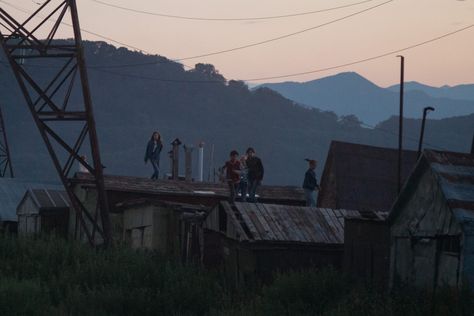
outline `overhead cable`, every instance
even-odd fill
[[[118,9],[135,13],[148,15],[169,18],[186,20],[205,21],[245,21],[262,20],[279,19],[286,18],[295,17],[337,10],[354,6],[363,4],[374,0],[366,0],[358,2],[340,6],[317,10],[289,14],[270,16],[243,17],[235,18],[220,18],[200,17],[184,16],[161,13],[146,11],[117,5],[107,2],[99,0],[90,0],[93,2],[99,3],[99,4]]]

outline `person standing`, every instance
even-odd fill
[[[240,170],[241,168],[240,174],[240,178],[239,191],[241,195],[241,201],[246,202],[247,198],[248,178],[248,171],[246,161],[248,156],[244,155],[240,158]]]
[[[163,146],[159,132],[155,131],[152,135],[147,145],[144,159],[145,163],[145,165],[149,159],[151,163],[154,171],[154,172],[151,177],[151,179],[157,179],[159,178],[159,174],[160,154],[163,147]]]
[[[317,181],[316,177],[315,170],[317,166],[317,161],[315,160],[307,160],[309,163],[309,167],[305,174],[303,185],[306,202],[306,206],[316,207],[315,193],[314,195],[315,189],[319,190],[320,188]]]
[[[237,194],[240,182],[240,178],[241,166],[238,158],[239,154],[235,149],[230,152],[230,160],[226,162],[223,168],[226,174],[226,180],[229,186],[230,196],[229,200],[232,204],[234,202]]]
[[[257,157],[254,148],[249,147],[246,152],[247,156],[247,160],[246,162],[248,170],[248,174],[247,176],[248,180],[248,184],[249,202],[257,202],[255,195],[258,187],[261,183],[263,179],[264,173],[264,168],[261,159]]]

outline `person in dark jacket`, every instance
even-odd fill
[[[317,161],[315,160],[307,160],[309,163],[309,167],[305,174],[303,185],[306,202],[306,206],[316,207],[315,193],[314,195],[315,189],[319,190],[320,188],[317,181],[316,177],[315,170],[317,166]]]
[[[247,158],[246,162],[248,171],[247,177],[248,181],[248,191],[249,197],[248,202],[255,202],[257,201],[255,197],[257,189],[263,179],[264,173],[264,168],[261,159],[257,157],[254,148],[250,147],[246,150]]]
[[[150,163],[151,162],[154,172],[151,177],[151,179],[157,179],[159,178],[159,174],[160,154],[163,147],[163,145],[161,140],[161,136],[156,130],[152,135],[147,145],[144,160],[146,165],[149,159]]]

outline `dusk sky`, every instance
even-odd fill
[[[236,1],[214,0],[187,1],[177,0],[101,0],[102,4],[93,0],[79,0],[78,7],[82,28],[130,45],[149,53],[158,54],[171,59],[180,59],[234,48],[268,40],[325,24],[329,24],[292,36],[260,45],[221,54],[199,58],[183,60],[184,64],[191,66],[199,62],[213,64],[228,79],[246,80],[298,73],[331,67],[388,53],[429,40],[474,24],[474,0],[368,0],[242,0]],[[474,83],[474,26],[463,31],[431,43],[402,52],[406,59],[406,81],[416,81],[435,86]],[[399,82],[399,60],[395,53],[379,59],[337,69],[284,78],[250,82],[306,81],[346,71],[355,71],[381,86],[391,85]],[[235,21],[205,21],[178,19],[134,12],[108,6],[103,3],[151,13],[203,18],[247,18],[277,16],[321,10],[343,6],[348,7],[318,13],[275,19]],[[0,5],[18,19],[24,19],[26,15],[8,4],[30,11],[38,8],[37,0],[1,0]],[[83,32],[83,39],[104,40],[96,36]],[[328,23],[346,17],[338,22]]]

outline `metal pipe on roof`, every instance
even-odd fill
[[[178,180],[179,178],[179,147],[181,144],[181,142],[178,137],[170,144],[173,146],[172,153],[172,179],[174,180]]]
[[[185,155],[185,181],[190,182],[192,181],[192,152],[194,148],[189,146],[184,145]]]
[[[198,175],[197,179],[199,182],[203,182],[203,172],[204,154],[204,142],[200,142],[199,144],[198,155]]]
[[[417,158],[418,156],[418,159],[421,154],[423,140],[424,134],[425,124],[426,118],[428,111],[434,111],[436,110],[432,107],[425,107],[423,110],[423,115],[421,129],[419,142]]]

